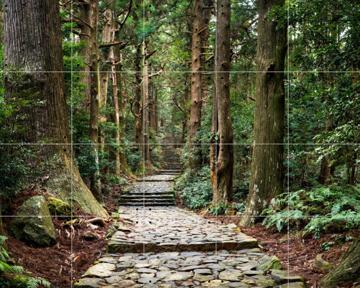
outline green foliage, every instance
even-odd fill
[[[9,145],[10,146],[0,146],[0,185],[1,189],[0,193],[0,197],[9,198],[14,197],[15,193],[25,184],[28,176],[33,174],[31,167],[27,164],[34,161],[34,157],[32,149],[25,145],[17,145],[13,146]]]
[[[180,176],[177,180],[175,184],[175,190],[176,190],[186,206],[191,209],[200,209],[205,207],[210,204],[212,197],[212,189],[210,179],[210,170],[208,167],[204,167],[194,174],[189,171],[187,171]]]
[[[1,287],[8,288],[6,287],[13,288],[36,288],[40,286],[45,287],[51,287],[51,284],[47,280],[40,278],[35,278],[28,275],[24,271],[23,267],[14,265],[9,263],[10,259],[9,255],[4,246],[5,242],[7,238],[4,236],[0,235],[0,283]],[[2,276],[6,274],[6,277],[2,277]]]
[[[129,184],[128,183],[127,179],[126,179],[122,177],[110,174],[109,173],[106,177],[106,183],[107,183],[111,185],[117,185],[121,186]]]
[[[264,210],[263,213],[266,217],[262,223],[267,227],[275,227],[278,231],[282,231],[289,226],[289,228],[304,228],[304,235],[312,234],[316,237],[319,237],[321,233],[332,232],[340,232],[360,227],[360,187],[348,186],[334,186],[329,187],[319,186],[308,191],[304,190],[288,193],[284,193],[273,200],[270,207]]]
[[[221,215],[227,214],[226,213],[230,206],[227,204],[223,202],[221,202],[216,205],[211,205],[209,208],[210,215],[211,214],[216,216]]]

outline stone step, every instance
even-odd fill
[[[159,179],[140,179],[135,182],[174,182],[174,179],[167,179],[163,180]],[[170,174],[173,175],[179,175],[177,174]]]
[[[163,190],[165,191],[148,192],[138,191],[129,192],[125,194],[122,194],[120,197],[132,195],[138,196],[149,195],[158,195],[156,196],[170,195],[174,196],[174,192],[170,191]]]
[[[136,203],[130,202],[120,203],[121,206],[130,206],[134,207],[135,206],[139,207],[146,206],[146,207],[151,206],[156,206],[158,207],[163,206],[161,207],[175,206],[175,202],[144,202],[146,203],[140,202],[134,202]]]
[[[131,201],[135,202],[144,201],[160,201],[158,202],[174,201],[174,197],[172,196],[168,196],[170,197],[161,197],[163,198],[155,197],[140,197],[136,198],[134,197],[120,198],[119,201],[126,201],[131,202]]]

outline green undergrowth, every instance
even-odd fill
[[[210,178],[210,169],[207,167],[203,167],[195,173],[193,173],[189,170],[187,170],[176,180],[175,185],[175,189],[182,200],[185,206],[191,209],[201,209],[207,207],[210,203],[212,199],[212,190]]]
[[[46,280],[42,278],[33,277],[26,272],[23,267],[12,264],[10,257],[4,245],[7,238],[4,236],[0,235],[0,287],[9,288],[28,288],[47,287],[51,287],[51,284]]]
[[[340,186],[334,185],[327,187],[322,186],[314,188],[310,190],[301,190],[294,192],[282,194],[273,200],[269,208],[265,209],[263,213],[266,217],[262,223],[268,228],[275,228],[280,232],[287,229],[288,225],[290,229],[303,230],[303,236],[313,235],[317,238],[324,233],[333,233],[346,231],[360,228],[360,186]]]
[[[214,215],[222,215],[234,213],[238,212],[240,213],[245,210],[245,206],[243,202],[235,203],[226,203],[222,202],[216,205],[212,204],[212,190],[210,176],[210,171],[209,167],[205,166],[193,174],[190,170],[186,170],[176,181],[175,184],[175,189],[180,197],[184,205],[188,208],[195,210],[202,209],[206,208],[208,213]]]

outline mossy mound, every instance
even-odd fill
[[[49,210],[51,215],[62,216],[71,216],[71,208],[70,204],[58,198],[54,197],[48,197],[47,199]]]
[[[22,204],[18,210],[14,219],[11,223],[11,230],[15,237],[20,240],[24,241],[37,246],[50,246],[56,243],[56,237],[55,230],[50,213],[47,203],[46,199],[42,196],[35,196],[28,199]]]

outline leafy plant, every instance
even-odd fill
[[[205,207],[209,205],[211,201],[212,197],[212,191],[210,179],[210,170],[208,167],[204,167],[195,174],[193,174],[189,171],[187,171],[175,182],[175,190],[178,191],[180,197],[183,201],[186,206],[191,209],[200,209]]]
[[[223,202],[220,203],[216,205],[212,205],[209,209],[209,212],[214,215],[216,216],[220,215],[224,215],[229,207],[230,207],[229,205]]]
[[[32,288],[36,288],[40,286],[47,287],[51,287],[51,284],[46,280],[41,278],[37,278],[27,275],[23,268],[24,267],[14,265],[9,263],[10,258],[8,253],[4,246],[7,237],[0,235],[0,279],[0,283],[1,287]],[[5,275],[6,273],[7,277],[1,277],[1,276]]]
[[[339,232],[360,227],[360,188],[352,186],[340,186],[334,185],[328,187],[322,186],[314,188],[310,190],[300,190],[289,193],[285,193],[272,200],[270,207],[263,211],[263,215],[266,216],[262,224],[268,228],[273,227],[282,232],[287,226],[299,229],[304,227],[303,236],[312,235],[319,237],[321,233],[332,232]]]

